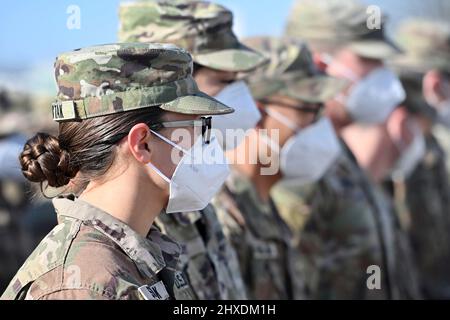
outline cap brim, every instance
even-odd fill
[[[198,54],[193,54],[193,58],[194,62],[212,69],[223,71],[236,72],[248,72],[268,62],[268,59],[261,54],[243,45],[242,44],[239,48],[229,49]]]
[[[181,96],[176,99],[166,103],[160,105],[160,108],[167,111],[185,114],[202,115],[215,115],[226,114],[234,112],[233,108],[229,107],[210,96],[202,92],[197,93],[192,95]]]
[[[325,76],[315,76],[311,78],[302,79],[288,85],[280,92],[294,99],[310,103],[323,103],[333,98],[348,85],[348,81],[324,75]]]
[[[408,72],[408,71],[412,72],[423,73],[430,69],[431,69],[430,65],[425,61],[419,57],[417,57],[410,55],[402,55],[390,60],[388,63],[397,73]]]
[[[355,41],[350,43],[349,46],[350,49],[362,57],[374,59],[378,59],[382,60],[391,58],[402,53],[403,51],[391,41],[388,39],[381,39],[379,40],[373,40]]]
[[[407,54],[396,57],[390,60],[389,63],[395,71],[399,72],[410,71],[420,73],[424,73],[429,70],[436,69],[441,71],[450,70],[450,66],[448,61],[450,61],[450,54],[447,58],[446,56],[441,57],[435,54],[434,56],[420,56],[408,53]]]

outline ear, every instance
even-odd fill
[[[146,164],[150,162],[152,153],[151,148],[151,142],[150,144],[151,136],[150,131],[147,125],[143,123],[139,123],[132,127],[128,135],[127,142],[128,140],[128,146],[132,154],[137,161]]]
[[[441,94],[440,89],[440,84],[441,78],[439,73],[435,70],[432,70],[427,72],[423,78],[422,82],[424,94],[426,97],[430,97],[433,99],[436,97],[440,97]]]

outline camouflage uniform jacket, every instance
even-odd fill
[[[275,201],[283,217],[293,229],[295,246],[299,251],[297,266],[306,279],[305,296],[312,299],[386,299],[400,296],[393,280],[396,269],[396,258],[395,232],[391,209],[382,194],[375,189],[359,166],[348,148],[342,141],[343,151],[338,159],[319,181],[315,184],[294,187],[282,185],[277,186],[273,191]],[[381,275],[380,289],[369,289],[367,285],[369,276],[374,272],[367,268],[372,265],[380,266]]]
[[[162,234],[153,226],[150,232],[149,240],[141,236],[119,220],[81,200],[72,198],[55,198],[54,205],[58,215],[58,224],[42,241],[20,269],[1,298],[6,299],[138,299],[166,299],[170,298],[189,299],[194,296],[182,274],[177,270],[179,246]]]
[[[249,299],[294,299],[293,287],[296,285],[291,282],[298,279],[294,279],[292,272],[292,260],[290,246],[290,229],[285,225],[272,202],[263,203],[251,182],[234,172],[230,176],[224,187],[213,200],[219,219],[222,223],[225,234],[232,244],[237,253],[242,274]]]
[[[445,162],[446,156],[438,142],[433,135],[427,135],[426,140],[426,155],[406,181],[406,202],[410,219],[409,233],[413,247],[414,254],[420,273],[422,287],[431,298],[450,298],[450,275],[447,269],[450,261],[450,190]]]
[[[213,207],[209,204],[204,210],[184,213],[161,214],[156,221],[162,232],[178,242],[182,246],[182,251],[180,257],[181,267],[187,276],[189,284],[199,299],[215,300],[246,299],[246,293],[238,263],[236,253],[225,237],[220,223]]]

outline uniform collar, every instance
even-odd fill
[[[152,226],[147,239],[139,234],[123,222],[112,216],[106,212],[80,199],[70,195],[68,198],[57,198],[53,199],[53,204],[56,210],[59,220],[64,217],[85,221],[90,221],[94,228],[115,242],[136,264],[142,274],[150,277],[155,275],[163,269],[167,264],[165,257],[171,258],[171,264],[175,264],[173,260],[178,260],[180,249],[179,245],[160,233],[158,229]]]
[[[273,213],[273,209],[271,205],[271,200],[267,201],[263,201],[260,197],[254,185],[250,179],[236,170],[231,170],[231,172],[227,179],[225,183],[226,187],[236,196],[237,196],[249,199],[258,209],[263,214],[271,216]]]

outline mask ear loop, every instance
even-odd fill
[[[173,147],[181,151],[186,154],[188,154],[190,153],[183,148],[174,143],[170,140],[156,132],[150,129],[150,132],[157,136],[159,138]],[[147,165],[153,169],[163,180],[170,184],[171,180],[163,173],[153,164],[150,161]]]
[[[333,59],[330,55],[326,54],[323,58],[323,61],[327,64],[327,68],[328,67],[333,63],[336,68],[341,72],[344,78],[352,82],[353,84],[358,82],[361,78],[358,76],[351,70],[347,67],[341,63]]]
[[[167,143],[173,147],[186,154],[189,154],[190,152],[179,146],[167,138],[156,132],[150,129],[150,132],[157,136],[158,137],[162,140]]]
[[[298,126],[289,119],[280,113],[269,109],[266,109],[265,112],[271,117],[277,120],[285,125],[295,132],[298,132],[299,130]]]
[[[165,175],[155,166],[151,163],[148,163],[148,166],[152,168],[160,177],[168,183],[170,184],[171,180]]]

